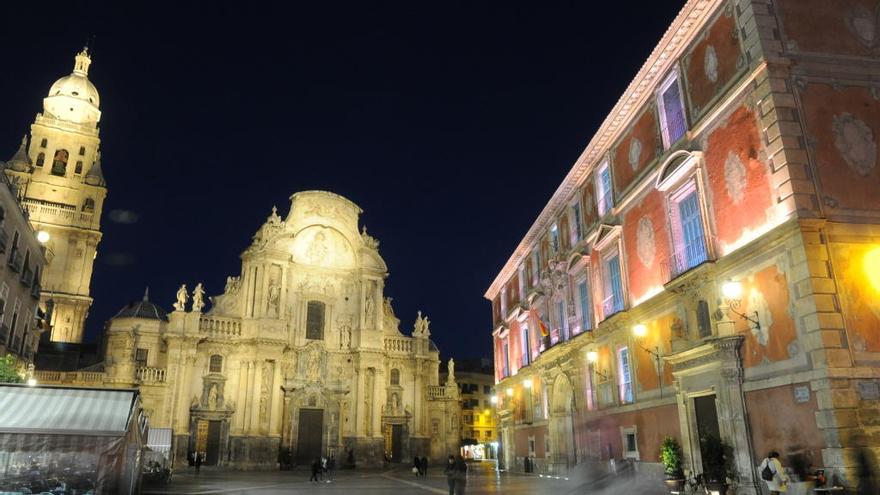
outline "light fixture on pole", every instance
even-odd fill
[[[598,361],[598,352],[592,350],[587,352],[587,360],[589,364],[590,368],[597,376],[601,377],[603,381],[607,381],[609,378],[607,372],[597,369],[595,365]]]
[[[525,379],[523,382],[523,386],[528,389],[531,389],[533,385],[533,383],[531,379]]]
[[[643,339],[647,336],[647,327],[643,324],[638,324],[633,327],[633,333],[636,338],[636,342],[641,349],[651,355],[656,360],[656,368],[658,379],[658,386],[660,393],[660,399],[663,395],[662,378],[662,370],[661,361],[662,357],[660,351],[659,346],[655,346],[653,350],[650,348],[642,344]]]
[[[724,300],[728,307],[728,312],[740,317],[740,318],[749,322],[754,325],[754,329],[759,330],[761,329],[758,312],[756,311],[753,312],[754,317],[741,312],[743,288],[741,283],[737,281],[727,281],[722,286],[722,292]]]
[[[26,383],[29,387],[33,387],[37,385],[37,381],[34,375],[35,373],[35,367],[33,363],[27,364],[27,374]]]
[[[498,398],[496,395],[492,395],[490,399],[490,403],[494,405],[496,405],[498,402]]]
[[[508,397],[513,397],[514,393],[514,392],[513,388],[509,387],[506,389],[506,393]]]

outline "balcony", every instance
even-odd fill
[[[616,298],[612,295],[605,298],[602,303],[602,310],[604,318],[607,319],[613,315],[617,313],[622,312],[624,309],[623,299],[619,297]]]
[[[386,337],[384,340],[384,347],[386,351],[401,353],[411,353],[413,349],[413,344],[412,339],[408,338],[392,337]]]
[[[661,270],[664,284],[666,284],[687,272],[709,261],[713,260],[710,256],[710,248],[713,244],[713,238],[709,236],[702,236],[681,247],[671,254],[666,260],[661,263]]]
[[[14,249],[10,255],[7,263],[11,270],[17,273],[21,272],[22,266],[22,257],[21,253]]]
[[[218,338],[233,338],[240,337],[242,333],[241,322],[236,319],[223,318],[207,316],[202,316],[199,321],[199,334],[206,334],[211,337]]]
[[[145,384],[166,383],[166,368],[146,367],[140,367],[136,369],[136,379],[140,382]]]

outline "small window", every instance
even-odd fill
[[[527,366],[530,362],[530,348],[531,350],[529,330],[527,326],[523,326],[521,333],[522,355],[522,366]]]
[[[575,203],[572,207],[572,217],[573,221],[572,230],[572,244],[576,244],[582,238],[583,234],[583,227],[582,225],[583,221],[582,216],[581,207],[579,203]]]
[[[40,143],[40,148],[46,148],[47,146],[47,139],[45,138],[43,138]]]
[[[628,404],[633,402],[632,375],[631,377],[630,358],[628,352],[628,348],[625,346],[618,349],[618,376],[619,398],[621,404]]]
[[[400,371],[397,369],[392,369],[390,373],[390,384],[393,385],[400,385]]]
[[[669,203],[674,246],[673,263],[670,268],[672,277],[677,276],[699,265],[708,260],[707,243],[698,193],[695,182],[691,180],[670,196]]]
[[[306,339],[314,340],[323,340],[323,336],[325,313],[325,304],[320,301],[309,301],[307,305]]]
[[[518,270],[519,297],[519,301],[524,301],[526,297],[526,275],[525,266],[521,265]]]
[[[598,212],[601,217],[610,212],[613,206],[613,199],[611,175],[609,166],[607,161],[602,163],[597,171],[596,178],[597,202]]]
[[[657,99],[659,110],[664,148],[669,148],[685,135],[687,130],[687,126],[680,87],[678,81],[677,74],[673,73],[664,83],[659,89]]]
[[[75,165],[75,170],[74,172],[77,176],[78,175],[82,174],[83,164],[83,162],[81,161],[77,161]]]
[[[69,156],[68,151],[63,149],[58,149],[60,150],[56,150],[53,161],[51,172],[52,175],[61,176],[66,176],[66,168],[68,161]]]
[[[637,437],[637,428],[634,426],[626,428],[621,428],[623,448],[623,457],[627,459],[640,460]]]
[[[84,157],[86,150],[84,146],[81,146],[79,150],[79,155]]]
[[[550,229],[551,239],[551,245],[554,253],[559,251],[560,245],[559,230],[557,224],[554,223]]]
[[[500,305],[501,307],[501,315],[502,319],[507,319],[507,302],[508,304],[507,290],[506,286],[501,289]]]
[[[45,154],[44,152],[40,152],[37,156],[36,163],[35,161],[35,166],[40,167],[44,166],[45,158]],[[45,142],[45,138],[43,141]]]
[[[86,198],[84,202],[82,207],[82,211],[85,212],[89,213],[94,212],[95,206],[95,204],[94,199],[90,198]]]
[[[503,361],[502,374],[504,378],[510,376],[509,344],[507,337],[502,340],[502,351],[501,349]]]
[[[211,355],[209,362],[209,372],[214,373],[221,373],[223,366],[223,357],[220,355]]]
[[[142,348],[137,348],[135,355],[135,362],[137,367],[146,367],[148,358],[148,349]]]

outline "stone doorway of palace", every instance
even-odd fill
[[[553,382],[549,430],[552,448],[551,453],[552,457],[550,461],[553,465],[554,471],[563,472],[577,463],[576,444],[573,422],[574,401],[573,388],[569,379],[566,375],[560,374]]]
[[[303,408],[299,410],[299,414],[296,456],[297,463],[309,465],[322,454],[323,420],[324,409],[313,409]]]
[[[390,458],[392,462],[401,462],[404,460],[403,451],[403,424],[385,424],[384,436],[385,438],[385,452]]]

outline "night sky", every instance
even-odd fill
[[[417,308],[429,315],[433,337],[445,357],[491,357],[491,309],[483,294],[679,10],[684,1],[582,2],[301,2],[272,6],[251,2],[207,2],[191,6],[158,3],[24,2],[3,6],[3,75],[0,79],[0,160],[12,156],[54,80],[72,71],[74,54],[93,36],[90,78],[101,94],[102,165],[109,187],[92,285],[94,303],[87,325],[87,339],[96,340],[108,318],[150,286],[151,298],[170,310],[177,286],[202,281],[210,295],[221,293],[227,276],[240,274],[240,255],[275,204],[285,216],[292,192],[324,188],[349,198],[363,209],[362,221],[377,239],[390,271],[386,288],[405,333],[410,333]]]

